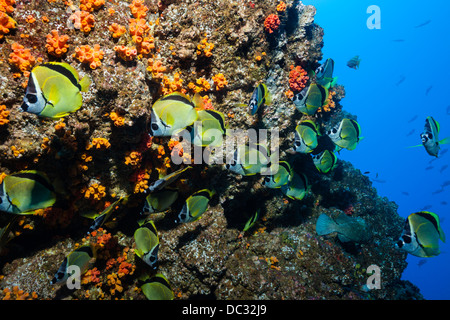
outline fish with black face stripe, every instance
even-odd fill
[[[22,111],[32,113],[42,117],[57,119],[68,115],[80,109],[82,102],[82,97],[81,92],[87,92],[91,82],[90,78],[87,75],[80,80],[77,71],[67,63],[53,62],[48,62],[33,68],[30,74],[23,102],[20,108]]]
[[[419,212],[410,214],[406,219],[403,231],[399,239],[396,244],[396,247],[405,251],[415,256],[422,257],[432,257],[440,254],[439,245],[439,240],[445,242],[445,235],[440,225],[439,216],[434,213],[426,211]]]
[[[34,213],[34,210],[50,207],[55,203],[56,199],[55,191],[53,186],[43,172],[32,170],[24,170],[5,176],[0,185],[0,211],[16,214],[25,215]]]
[[[424,130],[420,135],[422,142],[422,144],[429,155],[437,157],[439,153],[441,144],[450,144],[450,137],[444,138],[446,139],[439,140],[440,125],[433,117],[429,116],[426,119]],[[416,147],[421,145],[417,145]]]
[[[134,233],[134,238],[136,246],[135,252],[137,256],[141,258],[146,264],[155,269],[157,261],[158,261],[159,239],[157,231],[153,221],[144,222]]]
[[[345,118],[338,124],[326,133],[336,146],[336,150],[338,151],[344,148],[348,150],[354,150],[359,142],[364,138],[360,137],[361,129],[359,124],[354,120]]]
[[[208,189],[203,189],[194,193],[189,197],[187,198],[185,203],[183,207],[178,216],[178,220],[174,221],[177,223],[186,223],[195,221],[201,218],[201,217],[208,207],[209,202],[216,192]]]
[[[152,107],[149,134],[151,136],[171,136],[191,125],[197,120],[198,114],[195,108],[200,104],[200,99],[197,93],[192,100],[184,94],[179,92],[175,92],[164,96],[155,102]]]

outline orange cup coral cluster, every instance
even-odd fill
[[[215,86],[216,86],[216,90],[219,91],[226,87],[228,84],[228,83],[225,77],[222,73],[221,73],[214,75],[212,78],[213,81]]]
[[[15,0],[0,0],[0,12],[3,12],[11,14],[14,10],[13,4],[14,6],[15,4]]]
[[[265,31],[271,34],[277,30],[278,30],[279,26],[280,26],[281,22],[277,14],[269,14],[271,15],[267,16],[264,22],[264,25]]]
[[[8,118],[10,111],[6,110],[6,106],[4,105],[0,105],[0,126],[7,124],[10,121],[6,118]]]
[[[336,92],[330,90],[328,96],[326,105],[325,105],[317,110],[317,112],[329,112],[333,109],[335,108],[335,103],[333,99],[333,98],[336,94]]]
[[[109,30],[112,34],[112,37],[116,39],[117,38],[118,38],[127,32],[125,26],[120,25],[116,23],[113,23],[110,27],[109,25]]]
[[[24,73],[30,71],[36,62],[36,61],[35,57],[31,55],[31,51],[30,49],[26,49],[21,45],[16,42],[15,42],[11,45],[11,49],[14,51],[9,55],[9,62],[16,67],[21,71]]]
[[[136,151],[128,151],[125,157],[125,164],[127,165],[136,166],[140,164],[142,160],[142,155],[140,152]]]
[[[82,191],[80,192],[84,193],[84,197],[87,199],[100,200],[107,195],[106,194],[105,190],[107,189],[103,186],[97,183],[93,183],[93,184],[86,188],[82,189]]]
[[[124,125],[124,118],[120,116],[115,112],[111,112],[109,115],[110,119],[113,121],[115,126],[119,127]]]
[[[298,92],[302,90],[306,85],[309,78],[306,71],[300,66],[296,66],[295,69],[293,65],[291,65],[290,68],[291,70],[289,74],[289,83],[290,89],[294,91],[294,92]]]
[[[167,70],[167,67],[163,66],[161,60],[154,60],[153,58],[149,58],[148,60],[148,64],[147,71],[151,72],[152,73],[152,77],[156,79],[162,79],[163,77],[163,72],[164,74]]]
[[[139,54],[148,55],[151,50],[155,49],[154,38],[149,34],[150,28],[149,24],[143,19],[130,19],[129,26],[129,32],[133,40],[136,44],[137,50]]]
[[[212,56],[212,50],[214,49],[214,45],[213,43],[209,43],[207,42],[207,38],[205,37],[206,38],[202,39],[200,44],[198,45],[197,46],[197,50],[196,52],[198,56],[202,55],[209,58],[210,57]]]
[[[144,5],[144,0],[133,0],[133,1],[129,6],[130,9],[133,16],[137,19],[145,18],[148,11],[149,10],[147,6]]]
[[[48,53],[56,57],[60,57],[64,55],[67,51],[68,47],[67,41],[69,40],[69,36],[65,35],[60,36],[57,30],[51,30],[51,34],[47,35],[46,46]]]
[[[115,45],[114,50],[122,60],[129,61],[133,60],[137,55],[137,51],[135,47],[128,47],[121,45],[123,46],[116,46]]]
[[[200,93],[201,92],[210,90],[210,84],[207,80],[203,78],[200,78],[196,80],[197,85],[191,82],[188,84],[188,88],[196,93]]]
[[[2,293],[3,291],[4,296],[1,300],[28,300],[37,299],[38,297],[36,293],[37,292],[32,292],[31,297],[30,294],[23,291],[24,290],[19,290],[19,286],[14,286],[12,291],[8,288],[3,289]]]
[[[73,24],[73,28],[81,30],[85,33],[89,33],[94,26],[95,20],[93,15],[86,11],[77,11],[73,14],[69,17],[69,21]]]
[[[166,76],[164,76],[162,81],[161,84],[161,90],[164,96],[165,95],[178,91],[179,91],[183,92],[182,87],[182,83],[183,81],[179,73],[175,73],[173,76],[173,81],[172,81]]]
[[[103,138],[93,138],[91,144],[89,144],[86,148],[86,150],[90,150],[91,148],[100,149],[106,149],[110,147],[111,145],[107,139]]]
[[[90,12],[100,9],[105,3],[105,0],[80,0],[80,7],[79,5],[80,10]]]
[[[101,61],[103,58],[104,54],[103,50],[100,49],[100,45],[96,44],[95,44],[93,48],[87,45],[82,46],[75,49],[75,54],[73,54],[73,57],[78,59],[81,63],[88,63],[91,69],[95,69],[101,65]]]
[[[4,36],[4,35],[9,33],[11,29],[17,28],[16,27],[16,22],[9,16],[5,13],[0,11],[0,38],[1,40]]]
[[[286,3],[282,1],[277,5],[276,10],[279,12],[284,12],[286,9]]]

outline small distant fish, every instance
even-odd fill
[[[430,257],[440,255],[439,244],[439,240],[445,242],[445,235],[440,226],[439,218],[435,213],[423,211],[411,214],[406,219],[404,228],[400,237],[396,244],[396,247],[418,257]]]
[[[359,67],[361,60],[359,57],[359,55],[357,55],[351,59],[347,62],[347,66],[350,68],[357,70]]]
[[[420,267],[425,264],[428,260],[426,259],[422,259],[418,261],[417,265]]]
[[[444,181],[444,183],[440,186],[445,187],[450,185],[450,180],[448,180]]]
[[[191,166],[187,166],[187,167],[180,169],[165,176],[153,182],[146,191],[147,192],[153,192],[161,190],[172,183],[180,177],[182,173],[186,171],[187,170],[192,168]]]
[[[387,181],[386,180],[378,179],[372,179],[372,181],[379,183],[386,183]]]
[[[428,205],[430,204],[426,205],[420,210],[423,211],[427,210],[433,207],[431,206],[433,205]]]
[[[410,136],[415,133],[415,129],[413,129],[405,136]]]
[[[440,188],[442,189],[439,189],[435,191],[432,192],[432,195],[435,195],[443,192],[444,190],[444,188]]]
[[[406,80],[406,77],[405,76],[401,76],[401,77],[397,83],[396,82],[396,86],[398,86]]]
[[[447,115],[450,115],[450,105],[448,106],[447,107],[446,111]]]
[[[427,88],[425,94],[426,95],[428,95],[431,90],[433,87],[434,86],[431,86]]]
[[[445,149],[443,149],[440,154],[440,158],[441,157],[449,151],[449,149],[447,148]]]
[[[424,169],[426,170],[430,170],[434,169],[434,166],[429,166]]]
[[[443,165],[440,170],[440,174],[441,173],[448,168],[448,165]]]
[[[406,40],[402,39],[394,39],[393,42],[403,42]]]
[[[408,122],[408,123],[412,123],[414,121],[418,118],[418,115],[416,115],[412,117]]]
[[[370,174],[370,171],[365,171],[364,174]]]
[[[442,205],[446,205],[449,204],[445,201],[441,201],[440,204]],[[442,220],[442,219],[441,218],[441,220]]]
[[[409,196],[409,193],[404,191],[401,192],[401,193],[406,196]]]
[[[428,20],[416,26],[415,27],[415,28],[419,28],[427,25],[432,22],[430,21],[432,20]]]
[[[331,233],[336,232],[340,241],[345,242],[364,242],[368,240],[370,235],[367,226],[365,222],[362,218],[358,217],[355,218],[347,216],[345,213],[340,213],[336,218],[332,218],[325,214],[321,214],[317,220],[316,225],[316,231],[318,235],[327,235]]]

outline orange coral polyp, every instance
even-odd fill
[[[298,92],[302,90],[306,85],[309,78],[306,71],[300,66],[296,66],[295,69],[293,65],[291,65],[290,68],[291,70],[289,74],[289,83],[290,89],[294,91],[294,92]]]
[[[222,89],[228,85],[228,83],[225,77],[222,73],[220,73],[212,77],[215,87],[216,85],[216,90],[218,91]]]
[[[11,45],[11,49],[14,51],[9,55],[9,62],[15,66],[19,69],[24,73],[31,70],[34,65],[35,65],[36,61],[35,57],[31,55],[30,49],[26,49],[21,45],[16,42],[15,42]]]
[[[100,45],[99,44],[95,44],[93,48],[87,45],[75,48],[75,54],[73,54],[73,57],[78,59],[80,63],[89,63],[89,65],[91,69],[95,69],[101,65],[101,61],[103,58],[104,54],[103,50],[100,49]]]
[[[134,59],[137,55],[137,51],[135,47],[128,47],[121,45],[123,46],[115,46],[114,49],[117,53],[120,58],[126,61],[130,61]]]
[[[133,16],[138,19],[145,18],[148,11],[149,10],[147,6],[144,5],[144,0],[133,0],[132,4],[129,5],[129,7]]]
[[[77,11],[69,17],[69,21],[71,21],[72,22],[75,29],[79,29],[83,31],[85,33],[89,33],[94,26],[95,20],[93,15],[86,11]]]
[[[16,22],[9,16],[5,13],[0,11],[0,38],[1,40],[4,36],[4,35],[9,33],[10,31],[10,29],[12,29],[16,28]]]
[[[277,30],[281,22],[277,14],[269,14],[271,15],[267,16],[264,22],[264,27],[266,32],[270,33],[270,34]]]
[[[90,12],[100,9],[105,3],[105,1],[103,0],[80,0],[80,7],[79,5],[80,10]]]
[[[116,23],[113,23],[109,28],[109,30],[112,34],[113,39],[114,38],[118,38],[127,32],[125,26],[120,25]]]
[[[57,57],[61,57],[63,55],[67,52],[68,46],[67,42],[70,38],[66,35],[59,36],[58,31],[56,30],[51,30],[51,34],[47,35],[47,42],[46,46],[48,53],[52,55]]]
[[[0,105],[0,126],[3,125],[7,124],[10,121],[6,118],[8,118],[10,111],[6,110],[6,106],[4,105]]]
[[[163,66],[161,61],[159,60],[155,60],[151,58],[149,59],[148,60],[148,64],[147,71],[151,72],[152,73],[152,77],[158,79],[162,79],[163,77],[163,73],[165,73],[167,69],[167,67]]]
[[[15,4],[15,0],[0,0],[0,12],[3,12],[11,14],[14,10],[13,4],[14,6]]]

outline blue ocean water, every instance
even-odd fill
[[[409,148],[406,147],[421,144],[420,136],[427,116],[431,116],[441,124],[440,139],[450,137],[450,100],[447,96],[450,76],[450,44],[448,18],[450,11],[450,1],[434,0],[427,1],[357,0],[338,1],[334,0],[304,0],[303,4],[313,4],[317,9],[315,22],[324,28],[324,59],[333,58],[335,62],[334,76],[338,76],[338,83],[345,86],[346,96],[341,102],[345,110],[357,116],[364,138],[354,151],[341,150],[339,158],[352,162],[355,167],[368,174],[381,196],[385,196],[399,205],[398,214],[403,217],[426,208],[439,215],[444,233],[450,238],[450,186],[440,188],[444,181],[450,180],[450,152],[446,153],[450,145],[441,145],[442,157],[435,158],[427,154],[423,147]],[[408,266],[403,275],[403,280],[409,280],[420,288],[425,299],[450,299],[450,249],[448,244],[440,242],[441,255],[425,259],[407,255]],[[372,4],[380,8],[380,29],[368,29],[367,22],[373,12],[367,10]],[[362,59],[359,70],[350,69],[345,63],[357,54]]]

